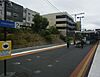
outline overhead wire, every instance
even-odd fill
[[[42,0],[40,1],[45,1],[46,2],[54,8],[59,12],[61,12],[64,16],[65,14],[61,11],[53,4],[48,0]]]

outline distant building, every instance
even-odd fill
[[[24,7],[20,5],[10,1],[11,5],[9,4],[7,4],[7,5],[6,9],[7,7],[6,14],[6,20],[17,22],[17,24],[23,27],[23,26],[26,27],[31,27],[33,23],[34,24],[33,20],[34,16],[34,15],[38,14],[40,14],[27,8],[24,8]],[[3,20],[4,20],[4,2],[3,2],[0,0],[0,19]]]
[[[48,28],[50,26],[56,26],[57,30],[58,29],[65,37],[67,32],[71,32],[71,31],[75,30],[75,26],[74,19],[66,12],[58,12],[60,13],[55,13],[43,15],[43,17],[47,18],[49,22]]]
[[[18,22],[19,25],[23,25],[23,6],[20,5],[13,2],[11,2],[11,6],[8,2],[6,9],[6,20],[17,22]],[[4,2],[1,2],[0,0],[0,19],[2,19],[3,21],[4,17]]]
[[[82,22],[78,21],[76,23],[76,29],[77,31],[81,31],[81,23]]]
[[[3,20],[4,18],[4,2],[3,4],[1,0],[0,1],[0,19]]]
[[[36,14],[40,14],[36,12],[27,8],[24,8],[23,11],[23,22],[24,24],[23,25],[27,27],[30,27],[34,24],[33,19]]]

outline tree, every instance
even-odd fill
[[[51,34],[59,34],[59,33],[58,29],[54,26],[50,26],[48,30],[49,30]]]
[[[45,18],[44,18],[38,14],[37,13],[34,17],[33,21],[34,23],[32,26],[32,31],[36,33],[38,33],[44,29],[46,29],[49,23],[47,19]]]

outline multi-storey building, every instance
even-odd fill
[[[66,33],[70,31],[70,32],[74,30],[75,30],[75,23],[73,18],[66,12],[62,12],[58,13],[55,13],[43,15],[43,17],[47,18],[49,22],[49,25],[47,26],[56,26],[56,27],[62,34],[66,36]]]
[[[4,2],[3,4],[1,0],[0,1],[0,19],[3,20],[4,18]]]
[[[33,23],[34,25],[33,18],[34,18],[34,15],[39,14],[40,14],[27,8],[23,8],[23,6],[20,5],[10,1],[10,4],[8,3],[6,8],[6,20],[9,20],[9,21],[14,21],[14,22],[17,22],[18,24],[24,26],[24,27],[31,27]],[[2,20],[4,19],[4,2],[0,1],[0,18]],[[11,4],[11,5],[10,5]]]
[[[20,24],[18,25],[23,25],[23,6],[20,5],[10,1],[10,5],[9,3],[7,3],[6,8],[6,20],[17,22]],[[4,17],[4,2],[0,1],[0,19],[2,19],[3,21]]]
[[[36,14],[40,14],[27,8],[22,9],[24,10],[23,13],[23,22],[26,27],[30,27],[34,24],[33,19]]]

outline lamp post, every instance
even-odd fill
[[[81,23],[81,19],[85,17],[83,15],[82,17],[78,17],[76,18],[80,19],[80,32],[82,27]]]
[[[71,14],[75,16],[75,22],[76,24],[77,15],[81,15],[85,14],[83,11],[83,13]],[[75,39],[76,41],[76,37],[75,32],[73,38],[74,36],[74,46],[76,44]]]
[[[85,14],[84,11],[83,13],[71,14],[75,16],[75,23],[76,21],[77,17],[76,19],[77,15],[80,15]]]

